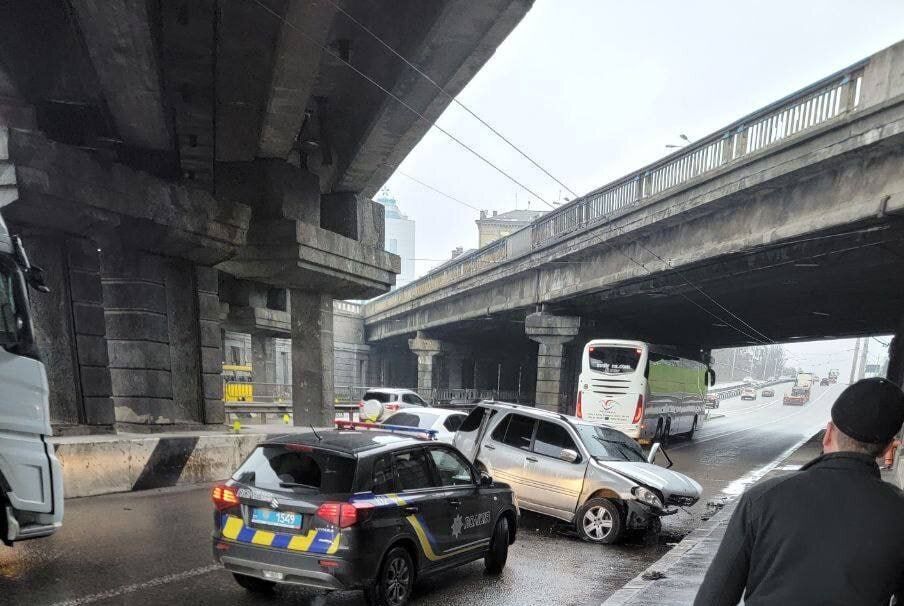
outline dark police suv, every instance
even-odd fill
[[[241,586],[251,591],[270,591],[276,583],[297,584],[329,590],[362,588],[370,604],[400,606],[408,601],[416,577],[483,558],[488,572],[499,573],[505,565],[509,545],[515,541],[517,512],[511,488],[481,475],[459,452],[449,445],[396,432],[344,429],[287,435],[263,442],[253,451],[229,481],[213,488],[214,515],[213,554]]]

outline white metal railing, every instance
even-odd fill
[[[348,301],[334,300],[333,305],[334,310],[352,314],[359,315],[363,312],[363,304],[351,302]]]
[[[548,246],[582,230],[594,227],[612,218],[613,213],[637,206],[643,201],[666,193],[675,188],[724,168],[728,165],[844,115],[859,106],[864,61],[784,98],[654,163],[540,217],[526,227],[364,305],[363,316],[368,317],[410,302],[434,291],[465,279],[498,264],[523,256],[538,248]]]

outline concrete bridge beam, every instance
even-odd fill
[[[535,401],[537,407],[556,412],[562,412],[562,394],[568,393],[567,386],[563,385],[563,361],[565,345],[577,336],[580,326],[580,317],[557,316],[542,311],[528,315],[525,322],[525,329],[529,338],[539,344],[537,362],[537,371]]]

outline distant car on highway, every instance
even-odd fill
[[[676,513],[676,507],[693,505],[700,497],[702,488],[695,480],[652,463],[661,445],[656,442],[646,457],[636,441],[610,426],[527,406],[485,401],[477,405],[462,424],[453,444],[480,469],[511,485],[521,508],[557,518],[574,525],[579,536],[585,541],[601,544],[617,543],[628,530],[635,529],[658,533],[661,528],[660,517]]]
[[[467,415],[465,412],[440,408],[410,407],[387,416],[380,424],[409,427],[436,431],[435,439],[452,445],[455,433]]]
[[[774,397],[775,394],[774,389],[770,388],[766,388],[761,391],[761,396],[764,397]]]
[[[757,396],[756,388],[750,387],[746,387],[742,389],[740,397],[741,400],[756,400]]]
[[[754,379],[753,378],[748,376],[749,377],[745,377],[743,380],[744,383],[750,385],[754,383]]]
[[[365,392],[358,404],[359,416],[362,421],[377,422],[383,421],[389,415],[401,409],[412,407],[429,407],[429,404],[414,391],[401,388],[371,388]]]
[[[705,400],[705,407],[708,409],[715,409],[719,408],[720,402],[720,397],[716,394],[711,393],[706,395]]]
[[[829,386],[831,383],[830,379],[826,377],[821,379],[820,384],[822,386]]]

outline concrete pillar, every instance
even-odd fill
[[[427,338],[422,331],[418,331],[416,337],[408,341],[410,350],[417,355],[418,361],[417,376],[418,374],[418,384],[417,386],[419,390],[431,390],[433,386],[434,357],[442,351],[442,345],[440,341],[433,339]]]
[[[291,299],[291,317],[293,420],[296,426],[331,426],[335,417],[334,409],[333,350],[333,312],[332,297],[327,294],[293,289],[290,293]]]
[[[267,335],[258,333],[251,333],[252,368],[254,382],[263,383],[276,383],[276,359],[275,342],[273,338]]]
[[[220,423],[224,421],[220,362],[222,358],[216,270],[195,266],[190,262],[123,248],[112,237],[103,244],[101,276],[112,396],[117,422],[159,425],[182,423]]]
[[[536,312],[526,317],[525,326],[528,337],[539,344],[537,363],[536,393],[535,398],[537,407],[560,413],[561,394],[571,392],[563,383],[562,361],[564,354],[564,346],[578,334],[581,319],[577,317],[557,316],[544,312]]]

